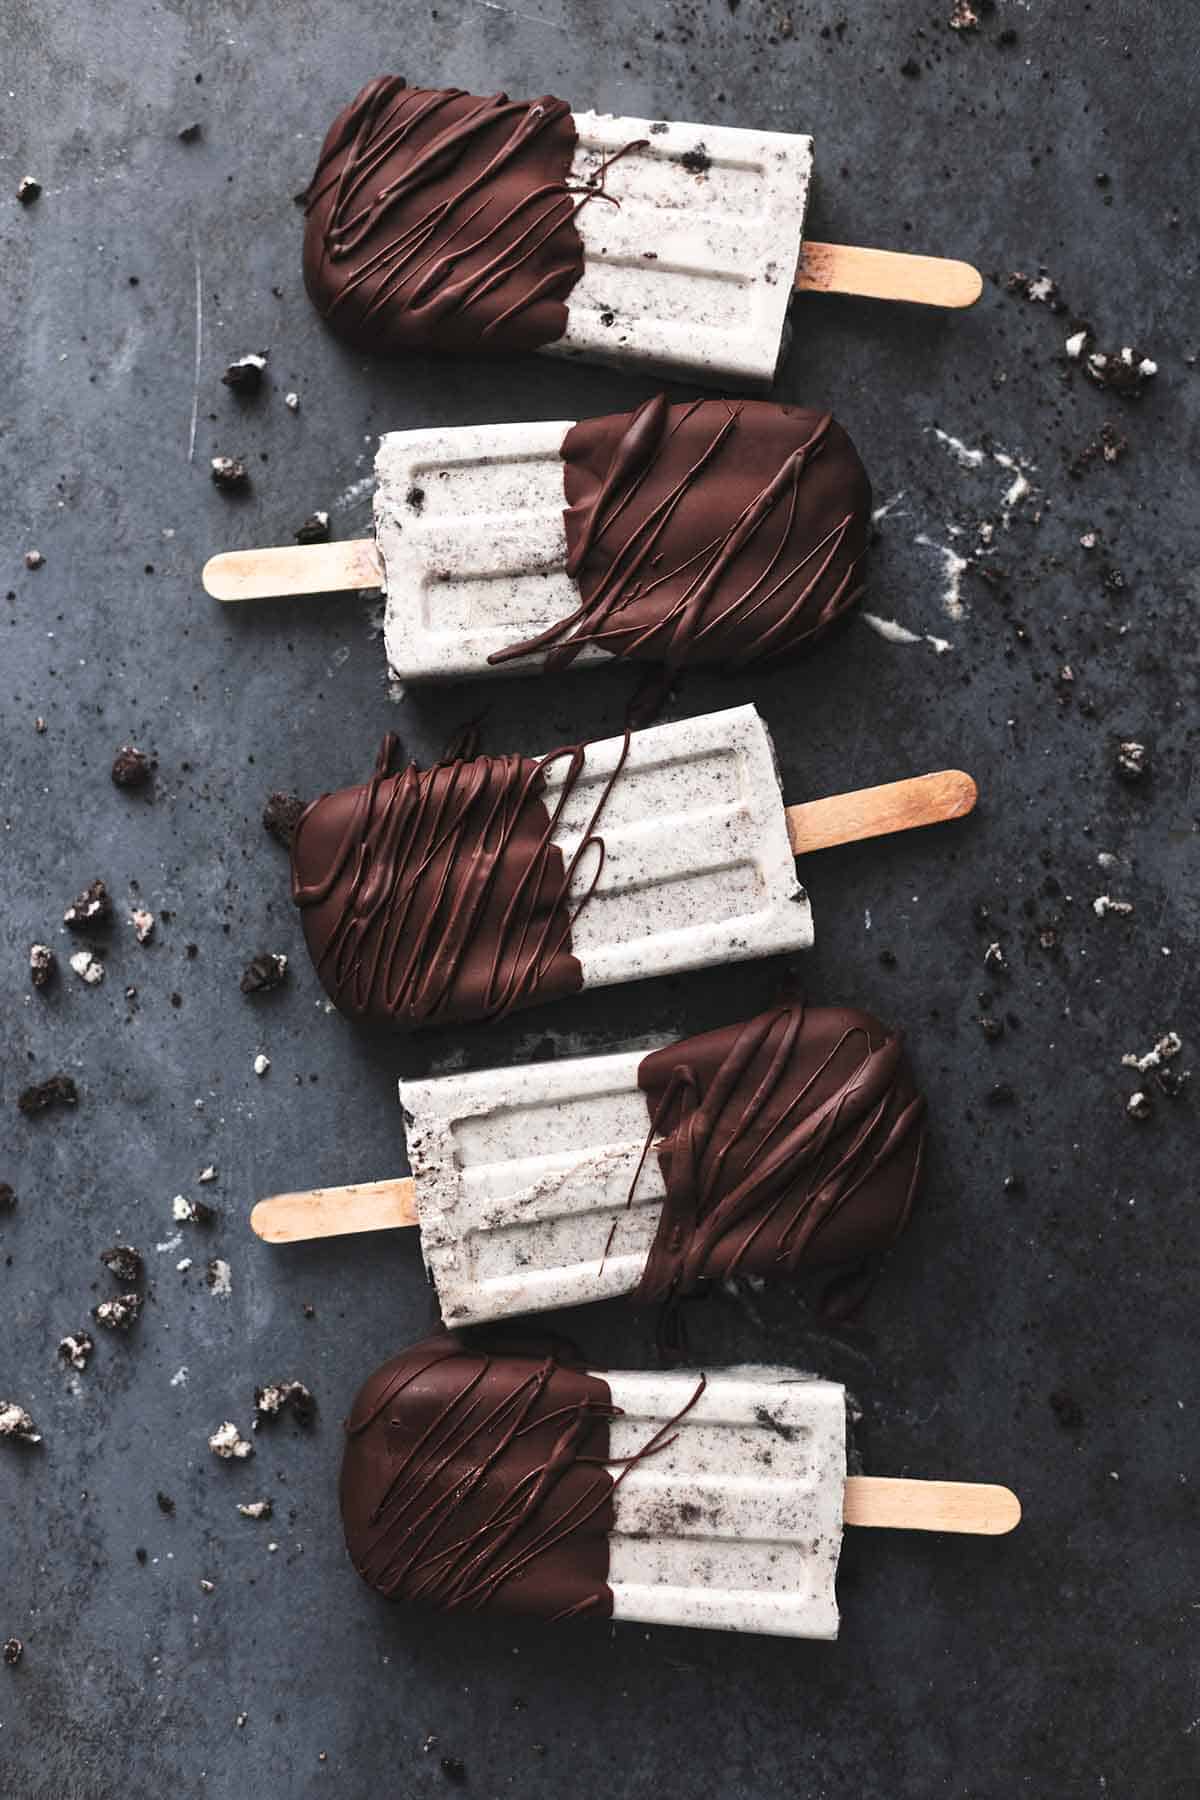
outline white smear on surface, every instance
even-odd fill
[[[156,1244],[155,1248],[157,1253],[164,1254],[172,1252],[180,1246],[183,1241],[183,1233],[177,1233],[168,1239]]]
[[[914,540],[918,545],[935,550],[942,557],[944,582],[941,598],[941,604],[946,616],[956,621],[963,619],[965,611],[962,595],[962,579],[969,566],[969,561],[948,545],[940,544],[922,532]]]
[[[905,497],[905,491],[901,490],[894,497],[875,508],[872,514],[873,523],[888,517]]]
[[[213,1296],[219,1298],[229,1297],[232,1292],[232,1272],[230,1264],[224,1258],[212,1258],[208,1266],[208,1283]]]
[[[865,624],[886,641],[897,644],[929,644],[939,656],[953,649],[951,641],[933,635],[916,632],[896,621],[863,611],[860,616]]]
[[[330,510],[339,512],[358,506],[372,497],[376,485],[373,472],[352,483],[333,500]]]
[[[869,908],[864,908],[864,924],[865,930],[869,932],[872,928],[872,916]]]
[[[934,426],[932,432],[937,441],[943,445],[963,468],[979,469],[987,459],[985,451],[981,448],[972,448],[960,439]]]
[[[198,254],[194,253],[195,315],[194,374],[192,404],[190,418],[187,461],[190,465],[194,461],[202,367],[203,331],[203,305],[201,265]]]

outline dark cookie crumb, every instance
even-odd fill
[[[1096,436],[1068,462],[1068,474],[1078,477],[1094,464],[1101,461],[1111,465],[1119,462],[1129,449],[1128,440],[1120,434],[1112,423],[1106,421]]]
[[[46,559],[44,555],[40,550],[33,548],[24,553],[24,562],[27,569],[34,571],[43,567]]]
[[[950,29],[957,31],[972,31],[979,28],[979,16],[971,5],[968,0],[955,0],[947,23]]]
[[[682,167],[688,172],[695,175],[705,174],[711,167],[712,159],[702,143],[684,153],[680,159]]]
[[[115,786],[123,788],[141,788],[150,781],[154,766],[151,758],[143,751],[135,746],[127,744],[121,747],[114,758],[111,770],[111,778]]]
[[[1,1652],[4,1664],[9,1667],[16,1667],[22,1659],[24,1647],[22,1641],[15,1636],[5,1641]]]
[[[1056,1390],[1048,1396],[1049,1404],[1057,1422],[1063,1429],[1073,1431],[1081,1429],[1084,1423],[1084,1413],[1078,1401],[1066,1391]]]
[[[221,376],[222,383],[236,393],[249,396],[259,393],[267,360],[267,351],[259,353],[249,353],[229,364]]]
[[[177,1195],[172,1202],[173,1219],[178,1223],[188,1222],[203,1227],[211,1225],[217,1216],[216,1208],[202,1201],[197,1201],[183,1195]]]
[[[249,486],[249,476],[245,462],[240,458],[219,455],[211,459],[211,477],[214,483],[222,492],[231,493],[244,492]]]
[[[288,963],[287,955],[271,953],[262,953],[253,958],[244,970],[240,980],[240,989],[243,994],[250,995],[270,991],[280,986],[286,979]]]
[[[1140,782],[1149,771],[1150,762],[1148,748],[1142,743],[1135,740],[1125,740],[1118,743],[1114,766],[1115,772],[1119,778],[1129,783]]]
[[[1151,1096],[1143,1090],[1139,1090],[1130,1096],[1126,1104],[1126,1112],[1132,1118],[1140,1122],[1145,1122],[1153,1116],[1154,1108]]]
[[[16,190],[16,198],[20,204],[27,206],[33,204],[40,196],[42,192],[42,185],[36,178],[27,175],[21,179]]]
[[[311,1424],[316,1412],[315,1398],[306,1385],[296,1380],[260,1386],[255,1391],[255,1430],[264,1421],[278,1418],[286,1410],[290,1409],[297,1423],[306,1427]]]
[[[160,1490],[156,1494],[156,1502],[159,1509],[165,1516],[174,1517],[176,1512],[176,1503],[172,1497]]]
[[[74,1079],[60,1072],[48,1077],[45,1081],[31,1085],[22,1090],[18,1097],[17,1106],[23,1115],[30,1117],[58,1106],[75,1106],[78,1101],[78,1092]]]
[[[117,1244],[101,1252],[99,1259],[116,1281],[126,1286],[140,1285],[144,1279],[144,1259],[134,1247],[124,1244]]]
[[[177,133],[178,140],[188,145],[197,141],[202,137],[202,125],[198,122],[192,122],[180,128]]]
[[[29,1413],[17,1403],[8,1400],[0,1399],[0,1438],[6,1438],[33,1445],[40,1444],[42,1439]]]
[[[300,544],[312,544],[327,541],[330,534],[330,514],[324,510],[316,510],[306,518],[294,533],[295,541]]]
[[[84,1371],[94,1350],[94,1342],[90,1334],[82,1329],[74,1333],[63,1336],[58,1345],[58,1355],[78,1372]]]
[[[1044,268],[1040,268],[1037,276],[1031,276],[1021,271],[1015,271],[1008,276],[1005,285],[1008,292],[1035,303],[1047,305],[1053,313],[1063,313],[1066,308],[1058,283],[1048,276]]]
[[[16,1207],[17,1199],[15,1191],[9,1183],[0,1181],[0,1214],[12,1211]]]
[[[130,1292],[111,1300],[102,1302],[92,1309],[92,1315],[96,1322],[107,1330],[127,1332],[140,1316],[142,1298],[138,1293]]]
[[[45,944],[36,943],[30,946],[30,977],[33,987],[40,990],[46,988],[54,978],[57,970],[57,961],[51,948]]]
[[[408,491],[406,495],[406,503],[410,509],[419,514],[422,511],[425,499],[425,491],[421,487],[414,485]]]
[[[113,908],[111,898],[103,881],[96,879],[79,894],[63,915],[63,923],[72,931],[85,931],[105,928],[110,925],[113,917]]]
[[[264,807],[262,821],[264,828],[283,846],[290,849],[296,827],[306,804],[297,794],[281,791],[271,793]]]
[[[910,57],[900,65],[900,73],[907,78],[912,79],[920,78],[921,72],[921,66],[916,58]]]

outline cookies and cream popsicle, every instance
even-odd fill
[[[745,1274],[773,1282],[836,1269],[851,1278],[839,1296],[844,1305],[868,1264],[891,1247],[908,1222],[919,1183],[926,1113],[899,1036],[866,1012],[795,1000],[740,1023],[640,1050],[557,1060],[400,1083],[412,1178],[273,1196],[255,1207],[251,1222],[259,1236],[280,1243],[419,1223],[422,1253],[446,1324],[452,1327],[628,1294],[640,1301],[672,1306],[706,1281]]]
[[[746,706],[531,757],[457,755],[422,771],[412,764],[393,771],[394,739],[386,739],[371,782],[317,798],[300,817],[292,843],[292,888],[312,960],[331,1000],[350,1016],[408,1027],[498,1017],[512,1010],[590,987],[809,947],[813,933],[809,898],[796,876],[794,857],[810,849],[960,817],[976,803],[975,783],[961,771],[949,771],[784,809],[771,739],[755,707]]]
[[[381,585],[386,592],[385,647],[392,674],[406,682],[561,669],[617,659],[660,665],[669,675],[692,666],[739,670],[771,666],[812,649],[860,599],[871,524],[871,486],[850,437],[828,411],[749,400],[700,400],[673,405],[661,394],[633,411],[582,421],[439,427],[386,434],[376,460],[375,539],[224,553],[205,565],[204,585],[215,598],[238,600]]]
[[[835,1583],[844,1525],[997,1535],[1015,1528],[1020,1505],[1010,1489],[992,1485],[847,1475],[846,1392],[840,1385],[774,1366],[658,1373],[589,1372],[566,1345],[548,1344],[524,1353],[479,1347],[443,1333],[391,1358],[361,1388],[348,1421],[340,1484],[342,1518],[350,1559],[365,1581],[384,1597],[469,1613],[486,1610],[554,1622],[582,1616],[819,1639],[836,1638],[839,1622]]]
[[[331,125],[305,198],[304,276],[309,295],[332,329],[362,350],[385,352],[548,350],[565,356],[682,374],[712,385],[769,386],[786,346],[789,307],[795,286],[961,306],[979,298],[980,275],[965,263],[803,242],[812,162],[810,136],[573,112],[565,101],[548,95],[529,101],[409,87],[397,76],[369,82]]]

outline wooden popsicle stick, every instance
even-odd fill
[[[983,1535],[1002,1535],[1014,1529],[1021,1519],[1021,1504],[1016,1494],[1007,1487],[988,1484],[895,1478],[852,1476],[846,1479],[843,1515],[845,1524],[863,1527],[953,1532]]]
[[[794,286],[799,291],[825,292],[959,309],[976,303],[982,291],[982,276],[972,265],[958,260],[860,247],[805,242]]]
[[[258,1202],[251,1213],[251,1227],[264,1242],[283,1243],[418,1225],[413,1178],[404,1178],[276,1195]]]
[[[885,781],[883,787],[861,788],[854,794],[829,794],[828,799],[809,799],[798,806],[785,806],[794,857],[798,857],[811,850],[829,850],[833,844],[857,844],[868,837],[887,837],[888,832],[914,832],[924,824],[943,824],[948,819],[961,819],[974,809],[980,790],[963,769],[940,769],[931,776],[912,776],[906,781]]]
[[[786,807],[786,818],[793,852],[797,857],[807,852],[960,818],[973,811],[978,795],[976,783],[967,772],[948,770]]]
[[[206,592],[213,598],[227,602],[316,594],[382,586],[383,566],[373,538],[338,542],[287,546],[227,552],[212,556],[203,567],[202,580]]]

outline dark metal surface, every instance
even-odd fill
[[[1,1172],[19,1201],[0,1221],[0,1393],[30,1408],[43,1446],[0,1445],[0,1635],[25,1641],[21,1665],[0,1668],[0,1791],[26,1796],[423,1794],[465,1776],[470,1793],[837,1797],[1185,1794],[1196,1782],[1196,1094],[1171,1098],[1120,1060],[1174,1028],[1197,1056],[1196,582],[1195,49],[1191,6],[998,0],[974,33],[947,29],[952,0],[925,6],[459,0],[429,6],[127,0],[117,8],[10,0],[5,12],[0,441],[6,494],[0,614]],[[782,976],[771,964],[587,996],[484,1032],[371,1042],[324,1009],[286,892],[286,860],[258,823],[272,787],[314,792],[364,775],[385,728],[425,757],[483,706],[491,745],[534,749],[615,726],[629,686],[620,672],[390,699],[369,608],[355,597],[224,610],[201,593],[199,567],[216,548],[283,541],[319,505],[344,537],[363,531],[375,434],[415,423],[574,416],[634,404],[653,384],[547,361],[371,368],[324,334],[300,290],[298,190],[332,112],[381,68],[485,90],[554,91],[601,109],[814,131],[818,166],[811,235],[968,256],[1001,279],[965,317],[802,299],[781,396],[831,402],[863,450],[882,507],[869,608],[954,647],[888,642],[860,623],[805,668],[754,681],[688,680],[675,716],[753,696],[773,727],[792,799],[952,763],[977,773],[984,801],[968,825],[810,859],[819,944],[802,971],[813,996],[856,1001],[905,1026],[933,1111],[925,1203],[854,1328],[825,1334],[786,1293],[697,1307],[692,1332],[704,1357],[789,1361],[846,1379],[860,1399],[868,1470],[1010,1481],[1027,1509],[1017,1536],[990,1543],[851,1533],[840,1579],[844,1631],[832,1647],[636,1628],[556,1630],[403,1615],[375,1601],[345,1563],[334,1501],[340,1421],[361,1378],[432,1316],[415,1243],[397,1237],[279,1253],[252,1240],[246,1214],[260,1193],[402,1171],[397,1073],[560,1052],[710,1025],[766,1003]],[[86,1373],[66,1370],[55,1348],[115,1286],[96,1258],[120,1239],[148,1258],[147,1308],[127,1340],[102,1332]],[[218,1464],[205,1439],[227,1417],[249,1432],[255,1384],[296,1376],[317,1393],[317,1426],[264,1429],[249,1463]],[[1160,369],[1139,403],[1095,390],[1062,354],[1073,311],[1092,321],[1100,348],[1141,345]],[[67,969],[62,909],[96,875],[118,901],[103,986],[89,989]],[[595,1359],[645,1364],[654,1322],[614,1303],[564,1321]],[[20,1117],[17,1091],[58,1068],[79,1082],[76,1112]],[[229,359],[266,346],[271,360],[262,396],[242,403],[218,383]],[[243,999],[239,972],[260,949],[293,958],[282,992]],[[128,740],[159,759],[149,793],[117,791],[108,765]],[[1006,273],[1047,264],[1067,314],[1003,292]],[[213,453],[248,456],[253,496],[223,499],[207,474]],[[1122,461],[1066,472],[1107,419],[1130,441]],[[32,995],[25,960],[35,939],[59,952],[58,987]],[[221,1207],[209,1233],[171,1221],[179,1191]],[[1149,745],[1151,774],[1127,785],[1113,771],[1124,738]],[[156,944],[140,948],[126,922],[133,889],[160,918]],[[947,549],[967,559],[960,618],[946,616]],[[232,1295],[209,1292],[204,1262],[229,1261]],[[200,281],[197,444],[188,461]],[[1133,901],[1133,916],[1095,916],[1100,894]],[[244,1521],[235,1503],[266,1496],[275,1518]],[[11,198],[26,171],[45,189],[28,209]],[[1148,1121],[1124,1110],[1139,1086],[1153,1097]],[[1008,1019],[1002,1039],[985,1041],[978,1014]],[[1010,974],[983,967],[998,939]]]

